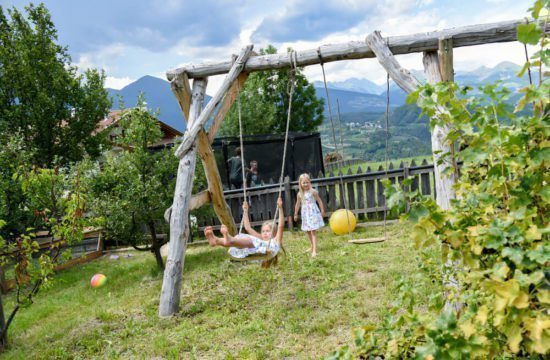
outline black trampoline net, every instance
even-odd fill
[[[251,161],[257,162],[257,171],[247,172],[248,186],[268,184],[278,182],[281,170],[284,142],[284,135],[253,135],[243,137],[245,166],[251,170]],[[324,173],[320,133],[289,133],[284,175],[289,177],[294,182],[302,173],[308,173],[315,178]],[[231,177],[232,162],[241,160],[233,159],[236,148],[240,147],[239,137],[225,137],[223,138],[216,138],[212,146],[224,188],[224,189],[239,188],[243,178],[235,179],[235,173],[232,182]],[[237,169],[234,165],[233,170]]]

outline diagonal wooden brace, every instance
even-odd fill
[[[189,150],[196,139],[200,130],[202,129],[221,101],[231,85],[243,70],[246,62],[251,55],[253,46],[249,45],[242,50],[223,83],[217,92],[204,109],[197,120],[193,123],[184,136],[183,141],[178,148],[175,153],[178,158],[182,158],[185,153]]]

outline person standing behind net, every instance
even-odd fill
[[[228,160],[229,168],[229,174],[230,186],[233,185],[237,189],[242,187],[243,183],[242,172],[241,149],[240,147],[237,147],[234,152],[234,156]]]
[[[311,257],[317,257],[317,243],[316,230],[324,226],[324,208],[323,203],[316,190],[311,188],[311,180],[308,174],[303,173],[298,179],[299,189],[294,214],[294,220],[298,221],[298,211],[301,206],[301,213],[302,223],[301,230],[306,231],[312,247],[307,252],[311,251]]]
[[[255,159],[250,162],[250,168],[246,168],[245,170],[247,174],[247,186],[250,187],[258,186],[259,184],[258,169],[258,163]]]

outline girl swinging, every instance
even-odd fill
[[[262,224],[261,233],[256,232],[251,225],[248,212],[248,202],[243,202],[243,212],[244,228],[248,234],[238,234],[233,236],[229,233],[226,225],[222,225],[220,231],[223,237],[216,237],[211,226],[206,227],[204,231],[205,235],[211,246],[217,246],[230,247],[229,252],[232,257],[243,259],[252,255],[272,253],[269,259],[262,262],[262,267],[267,267],[277,263],[277,257],[283,243],[284,218],[283,203],[282,198],[279,197],[277,201],[278,212],[279,212],[277,229],[275,229],[275,222],[267,221]]]

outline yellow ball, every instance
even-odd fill
[[[332,214],[329,220],[329,224],[331,229],[334,233],[338,235],[347,234],[348,231],[353,232],[356,226],[356,219],[354,215],[351,211],[343,209],[339,209]],[[348,223],[348,217],[349,219],[349,226]]]

